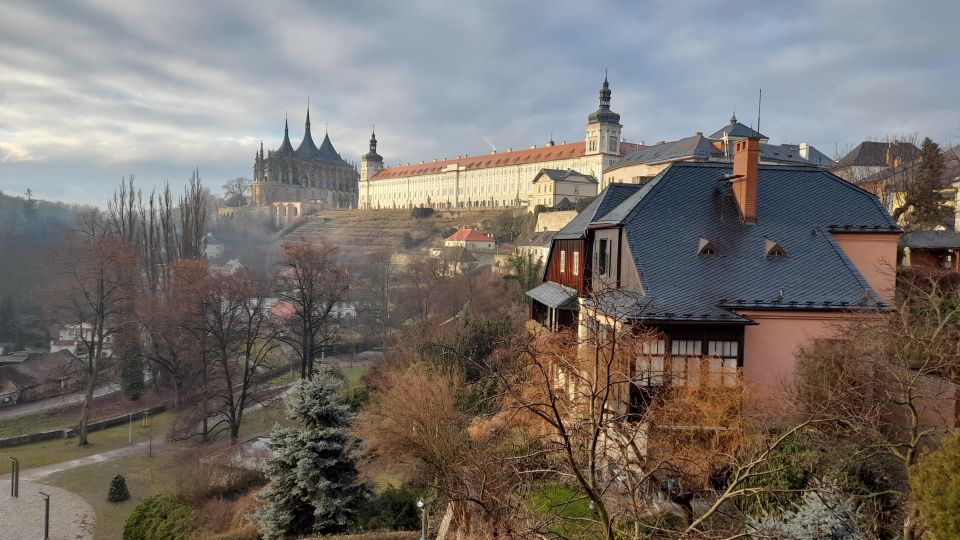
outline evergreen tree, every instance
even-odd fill
[[[138,400],[143,394],[145,389],[144,372],[144,367],[142,359],[139,355],[135,354],[123,356],[120,363],[120,370],[121,388],[123,396],[129,400],[134,401]]]
[[[130,496],[127,486],[125,482],[125,478],[121,475],[115,475],[112,480],[109,490],[108,497],[108,502],[120,502],[128,500]]]
[[[277,427],[272,434],[270,445],[276,455],[268,462],[265,473],[271,482],[258,497],[266,503],[253,517],[264,537],[270,539],[292,534],[341,532],[350,525],[367,494],[367,487],[359,481],[356,465],[356,442],[351,439],[347,427],[351,418],[349,406],[342,404],[338,398],[341,383],[328,368],[322,367],[309,379],[302,380],[287,401],[287,415],[298,424],[291,428]]]
[[[770,515],[754,520],[750,523],[750,528],[764,538],[775,538],[783,540],[867,540],[858,528],[859,513],[848,501],[835,491],[806,491],[797,505],[791,510],[785,511],[781,516]]]

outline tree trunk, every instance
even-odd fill
[[[93,398],[95,378],[93,377],[88,377],[85,393],[85,397],[81,409],[81,415],[78,428],[78,445],[80,446],[88,444],[88,428],[90,408]]]

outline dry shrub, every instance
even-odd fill
[[[213,493],[216,482],[216,476],[214,468],[208,465],[201,463],[201,459],[212,452],[224,447],[226,445],[222,443],[213,446],[192,448],[178,456],[175,474],[178,495],[190,504],[195,505],[207,498]]]
[[[256,540],[260,538],[258,529],[246,517],[253,513],[259,505],[254,498],[252,493],[233,501],[229,501],[222,499],[213,499],[204,504],[197,512],[197,525],[203,529],[192,535],[191,540]]]
[[[196,521],[195,522],[198,528],[212,531],[224,531],[229,529],[234,515],[235,510],[233,506],[233,502],[218,498],[213,498],[205,501],[195,510]]]

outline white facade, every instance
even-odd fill
[[[528,149],[476,156],[465,156],[416,164],[383,168],[382,159],[376,152],[376,138],[371,136],[370,153],[362,157],[360,181],[360,209],[428,207],[440,209],[453,208],[482,208],[529,205],[534,178],[543,169],[573,170],[602,180],[604,170],[637,145],[623,142],[620,137],[622,127],[618,121],[620,116],[609,111],[609,86],[605,81],[601,93],[600,116],[594,113],[586,127],[586,137],[581,141],[556,145],[552,141],[543,147],[532,146]]]

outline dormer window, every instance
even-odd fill
[[[698,241],[698,246],[697,255],[719,255],[719,251],[717,250],[715,245],[710,241],[702,237],[700,237]]]
[[[788,256],[784,248],[778,243],[769,239],[765,239],[765,256],[769,258],[785,258]]]

